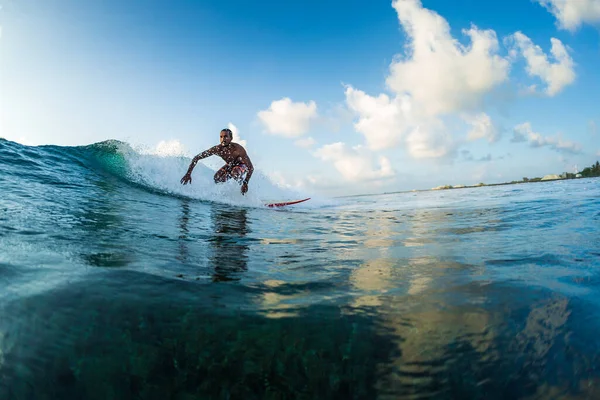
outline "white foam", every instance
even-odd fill
[[[155,150],[142,149],[132,150],[121,149],[129,168],[128,178],[134,182],[155,190],[196,199],[216,202],[233,205],[256,207],[264,207],[264,203],[303,199],[301,198],[312,197],[311,202],[302,203],[303,208],[312,208],[335,203],[331,199],[321,198],[294,188],[285,187],[276,183],[256,168],[249,184],[249,189],[245,196],[241,194],[240,185],[233,180],[215,185],[213,178],[215,171],[200,162],[196,166],[192,174],[192,184],[183,185],[179,182],[187,170],[191,161],[190,157],[184,155],[186,150],[176,141],[160,143]]]

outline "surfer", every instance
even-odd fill
[[[220,133],[220,144],[213,147],[195,156],[192,160],[188,170],[181,180],[182,184],[192,183],[192,179],[191,174],[198,161],[212,155],[218,155],[227,163],[217,171],[214,176],[215,183],[222,183],[232,178],[241,184],[241,191],[244,195],[248,190],[248,183],[252,175],[254,169],[251,161],[247,154],[245,149],[239,144],[232,142],[233,136],[231,129],[223,129]]]

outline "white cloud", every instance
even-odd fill
[[[526,70],[529,76],[540,78],[547,86],[545,91],[548,96],[553,96],[560,92],[564,87],[574,82],[575,78],[574,63],[567,50],[560,40],[551,37],[551,53],[555,62],[553,63],[549,61],[547,56],[540,47],[534,44],[530,38],[520,32],[517,32],[509,37],[509,41],[513,39],[516,46],[525,59],[527,64]]]
[[[467,139],[470,141],[472,141],[484,138],[488,140],[491,143],[496,142],[499,138],[499,134],[498,130],[494,125],[489,115],[485,113],[481,113],[476,115],[466,115],[462,117],[466,122],[472,126],[472,129],[469,131]]]
[[[307,149],[312,147],[316,142],[312,137],[306,137],[308,138],[303,138],[298,140],[294,142],[295,145],[302,148],[306,148]]]
[[[239,131],[237,127],[232,123],[228,123],[228,127],[232,132],[233,139],[231,140],[235,143],[237,143],[246,148],[247,144],[247,141],[242,139],[239,135]]]
[[[335,195],[348,194],[348,187],[347,183],[329,174],[308,174],[304,175],[300,178],[290,176],[279,171],[267,173],[268,177],[273,183],[282,188],[290,189],[302,193],[312,193],[313,195],[317,192],[324,193],[331,195]],[[381,182],[382,181],[375,181],[374,184]]]
[[[395,172],[392,168],[390,161],[386,157],[381,156],[375,161],[374,157],[368,150],[361,146],[357,146],[350,148],[344,143],[339,142],[323,146],[315,151],[314,155],[324,161],[333,162],[334,166],[342,175],[347,181],[355,182],[369,180],[389,178],[394,176]]]
[[[483,96],[497,85],[507,80],[510,62],[497,54],[499,46],[496,34],[493,30],[480,30],[474,26],[462,32],[470,38],[471,45],[464,46],[451,36],[449,24],[443,17],[431,10],[423,8],[419,0],[394,0],[393,5],[397,12],[400,23],[408,37],[406,57],[394,61],[390,67],[391,72],[387,79],[388,86],[397,94],[409,94],[418,105],[419,109],[429,115],[435,115],[473,108],[478,106]]]
[[[360,90],[347,86],[345,91],[347,107],[358,117],[353,127],[365,138],[366,145],[372,150],[380,150],[404,145],[414,158],[434,158],[445,157],[454,150],[456,143],[443,125],[442,118],[458,113],[470,114],[480,108],[484,96],[508,78],[510,61],[498,55],[499,45],[495,32],[490,30],[480,30],[474,26],[464,32],[470,39],[470,46],[463,46],[451,35],[449,26],[446,20],[433,11],[423,8],[419,0],[394,0],[393,6],[397,12],[400,23],[407,35],[408,41],[404,57],[397,57],[390,66],[390,72],[386,82],[393,95],[382,94],[371,96]],[[492,123],[490,118],[485,134],[488,140],[493,140]]]
[[[311,121],[318,116],[316,103],[312,100],[307,103],[299,102],[294,102],[288,97],[272,102],[268,110],[258,111],[258,117],[265,127],[268,133],[282,136],[290,138],[301,136],[308,131]]]
[[[432,117],[422,117],[420,120],[414,117],[411,99],[407,96],[397,96],[392,99],[384,94],[374,97],[351,87],[346,87],[346,100],[349,108],[358,116],[358,120],[354,125],[355,129],[364,136],[368,148],[375,151],[395,147],[402,144],[414,158],[437,158],[445,156],[451,152],[456,145],[440,120]]]
[[[377,97],[373,97],[361,91],[348,86],[345,92],[347,105],[351,111],[358,115],[358,121],[354,124],[355,130],[363,135],[369,148],[373,150],[378,150],[398,146],[404,132],[408,127],[409,123],[408,121],[411,106],[409,97],[396,97],[392,99],[385,94],[381,94]]]
[[[563,29],[574,31],[583,23],[594,24],[600,23],[600,0],[536,0],[557,18],[558,25]]]
[[[439,158],[446,157],[454,151],[457,144],[448,131],[440,121],[433,120],[428,123],[424,123],[416,127],[407,135],[406,142],[407,150],[412,157],[417,159],[430,158]]]
[[[281,187],[289,188],[296,187],[300,186],[299,182],[293,182],[288,178],[286,178],[282,172],[278,171],[275,171],[271,172],[266,172],[267,177],[275,184]]]
[[[534,148],[547,147],[556,151],[560,152],[576,154],[581,152],[581,145],[575,142],[565,141],[558,135],[555,137],[545,137],[540,134],[533,131],[530,122],[525,122],[514,127],[512,142],[528,142],[530,146]]]

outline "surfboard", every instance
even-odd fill
[[[304,198],[306,199],[292,201],[275,203],[264,204],[268,207],[272,207],[270,208],[277,207],[281,207],[285,206],[292,205],[304,202],[308,200],[310,200],[310,198]]]

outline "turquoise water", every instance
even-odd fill
[[[311,195],[277,187],[259,172],[255,173],[247,196],[241,196],[236,184],[213,185],[211,169],[198,164],[191,187],[178,184],[190,159],[147,154],[120,142],[104,142],[85,147],[27,146],[0,140],[0,399],[86,399],[307,398],[573,399],[600,398],[600,178],[454,190],[391,194],[330,199],[317,197],[298,206],[275,210],[263,206],[264,201],[296,199]]]

